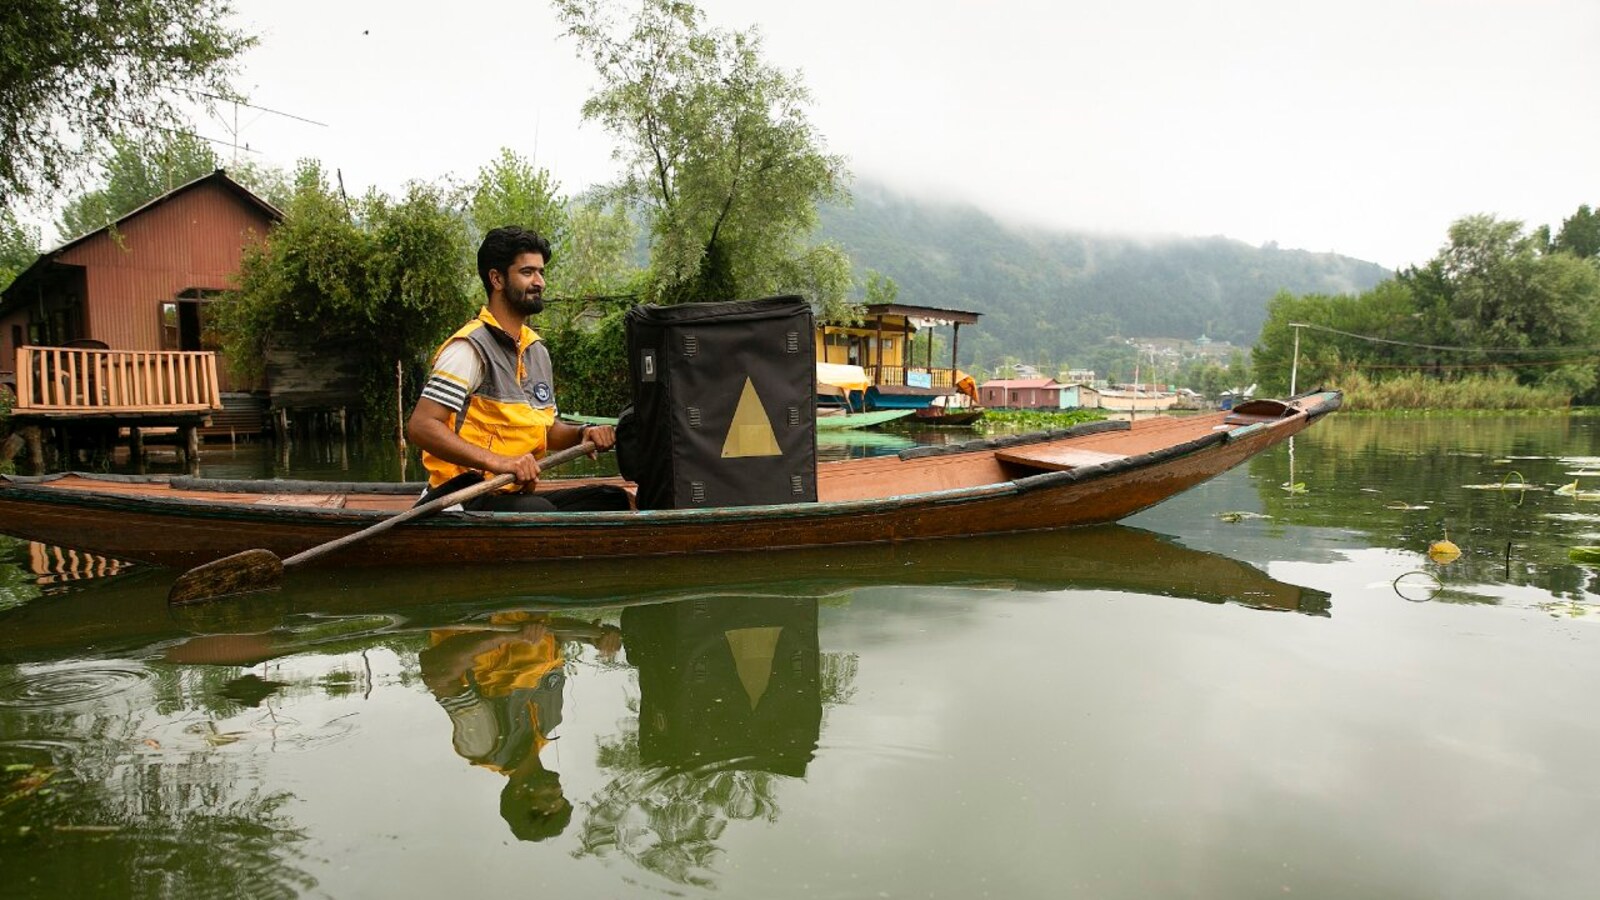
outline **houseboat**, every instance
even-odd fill
[[[960,326],[976,324],[981,313],[895,303],[867,305],[859,324],[821,323],[815,340],[819,369],[819,399],[859,410],[911,410],[920,419],[931,422],[963,423],[975,420],[982,412],[973,378],[956,368]],[[934,365],[932,329],[949,326],[949,366]],[[924,348],[914,346],[914,336],[925,331],[931,335]],[[859,369],[859,377],[823,378],[825,372],[854,374]]]

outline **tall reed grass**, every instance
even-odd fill
[[[1376,381],[1359,372],[1351,371],[1338,376],[1336,386],[1344,392],[1344,408],[1350,410],[1390,411],[1411,410],[1503,410],[1566,409],[1571,403],[1571,394],[1560,389],[1520,385],[1513,376],[1505,373],[1477,375],[1446,381],[1416,373],[1395,376]]]

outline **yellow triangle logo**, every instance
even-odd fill
[[[748,376],[721,452],[722,458],[777,456],[781,454],[772,426],[751,379]]]
[[[782,626],[739,629],[726,631],[725,635],[735,660],[737,673],[749,700],[751,709],[755,710],[769,685],[775,648],[782,630]]]

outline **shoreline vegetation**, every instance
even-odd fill
[[[1359,372],[1351,372],[1328,380],[1344,393],[1343,411],[1411,413],[1440,412],[1529,412],[1564,413],[1574,410],[1570,392],[1554,386],[1522,384],[1510,373],[1477,375],[1446,381],[1415,373],[1375,381]]]

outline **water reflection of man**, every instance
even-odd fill
[[[436,630],[430,634],[430,647],[419,654],[423,680],[452,719],[454,750],[470,762],[507,775],[508,781],[501,794],[500,813],[519,840],[539,841],[561,833],[572,818],[572,804],[564,797],[558,773],[544,768],[540,754],[561,722],[566,660],[560,643],[564,639],[585,640],[610,657],[621,647],[621,633],[616,627],[523,612],[512,612],[491,617],[498,630]]]

